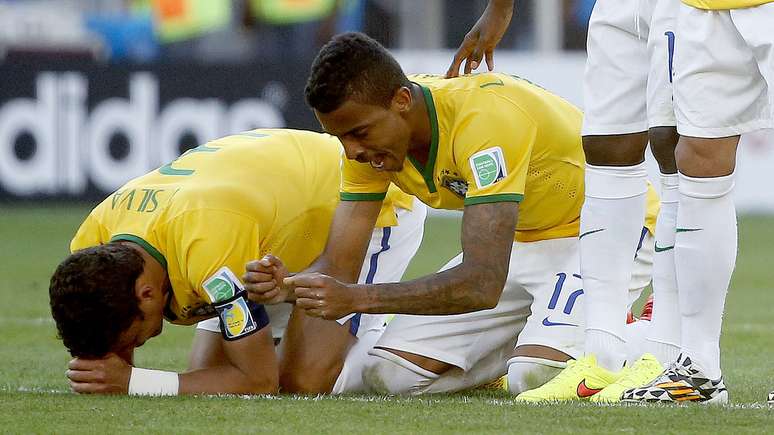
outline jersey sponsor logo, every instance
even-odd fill
[[[227,266],[223,266],[213,275],[205,281],[202,285],[205,291],[208,295],[213,303],[221,302],[229,299],[235,296],[240,291],[244,289],[241,282],[236,276]]]
[[[597,389],[593,388],[589,388],[586,384],[586,380],[584,378],[579,384],[577,388],[577,393],[578,397],[582,398],[586,398],[594,395],[600,392],[602,388]]]
[[[701,231],[703,229],[699,228],[676,228],[676,233],[689,232]]]
[[[479,152],[470,157],[469,162],[477,185],[479,189],[489,186],[506,177],[507,173],[504,157],[504,153],[500,147],[494,147]]]
[[[221,305],[216,306],[220,318],[221,328],[224,335],[227,340],[231,340],[239,338],[248,334],[256,330],[257,326],[254,320],[244,297],[239,297],[232,301]]]
[[[468,183],[462,178],[445,175],[442,178],[441,182],[441,186],[449,190],[457,196],[463,199],[465,198],[468,190]]]

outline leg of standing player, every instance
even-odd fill
[[[675,230],[678,205],[678,178],[675,157],[675,149],[678,139],[673,103],[673,97],[674,45],[679,33],[676,29],[677,2],[669,0],[658,0],[653,13],[648,48],[650,59],[650,69],[647,88],[649,131],[649,139],[651,150],[659,165],[661,198],[659,214],[656,225],[653,282],[654,305],[652,319],[649,326],[647,340],[644,347],[645,351],[654,355],[661,364],[668,365],[677,359],[680,346],[680,318],[674,255]]]
[[[586,116],[583,129],[586,159],[585,200],[581,214],[580,246],[582,275],[586,310],[586,354],[596,359],[589,364],[600,367],[600,373],[611,375],[623,367],[626,358],[625,335],[627,296],[626,290],[645,212],[647,177],[644,162],[644,153],[648,139],[648,125],[646,107],[646,89],[648,69],[647,42],[652,2],[601,0],[595,5],[590,24],[588,44],[588,58],[584,82],[585,108]]]
[[[625,392],[625,399],[644,401],[692,401],[722,403],[728,400],[721,372],[719,343],[725,298],[735,264],[737,244],[736,216],[731,194],[734,184],[736,149],[740,134],[774,125],[768,91],[774,86],[774,31],[769,24],[774,20],[774,4],[735,10],[701,10],[680,4],[677,25],[681,32],[676,44],[675,106],[680,137],[676,154],[679,173],[679,202],[675,246],[675,255],[682,322],[682,354],[675,365],[648,386]]]

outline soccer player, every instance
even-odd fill
[[[331,236],[322,256],[305,272],[284,280],[287,286],[272,291],[295,293],[296,305],[314,316],[332,319],[354,312],[397,314],[371,353],[374,357],[364,371],[364,381],[378,391],[409,394],[456,391],[483,384],[508,372],[510,388],[518,391],[544,383],[583,351],[583,321],[577,240],[583,195],[584,160],[580,136],[581,112],[566,101],[522,79],[502,74],[483,74],[448,80],[431,75],[405,76],[397,62],[380,44],[363,34],[353,33],[338,35],[323,48],[314,62],[305,97],[325,130],[341,139],[347,156],[342,165],[342,200],[335,214]],[[355,285],[357,254],[363,251],[390,182],[435,208],[463,210],[462,253],[448,263],[441,272],[404,283]],[[640,290],[649,280],[646,257],[653,240],[643,231],[643,254],[636,260],[641,269],[625,287]],[[285,277],[276,274],[275,283]]]
[[[362,383],[360,362],[383,327],[384,317],[359,315],[334,322],[307,317],[301,309],[290,312],[290,306],[268,311],[247,299],[241,277],[247,264],[269,263],[272,254],[283,256],[290,271],[303,270],[319,255],[328,237],[328,230],[339,197],[341,143],[331,136],[295,130],[255,130],[212,141],[191,150],[169,164],[127,183],[92,210],[70,244],[74,252],[58,266],[50,282],[51,309],[60,336],[73,357],[66,374],[74,391],[81,393],[178,394],[203,393],[274,393],[279,389],[290,392],[340,392],[357,390]],[[379,213],[379,223],[369,238],[369,258],[360,274],[364,282],[399,280],[421,241],[425,208],[395,188]],[[196,333],[189,371],[182,374],[132,367],[134,349],[161,332],[163,317],[175,324],[191,325],[203,321]],[[282,337],[282,359],[277,360],[274,341]]]
[[[518,400],[579,400],[578,386],[582,383],[596,392],[593,401],[617,402],[624,390],[650,382],[662,369],[662,365],[677,360],[680,342],[680,320],[673,252],[677,203],[677,178],[674,151],[678,136],[672,103],[672,59],[674,54],[676,2],[665,0],[598,0],[595,5],[589,25],[588,58],[584,80],[585,114],[583,130],[583,145],[586,159],[585,200],[581,217],[581,272],[586,299],[586,355],[563,374],[541,388],[521,395]],[[659,164],[662,192],[654,264],[654,310],[641,360],[621,370],[627,357],[626,328],[627,296],[623,289],[631,274],[631,258],[637,247],[647,188],[644,154],[648,141]],[[482,35],[502,35],[508,23],[492,19],[484,20],[487,15],[504,17],[513,2],[492,0],[479,23],[486,23],[487,27],[477,30]],[[459,68],[459,57],[471,52],[469,61],[476,65],[482,49],[491,51],[498,40],[486,40],[486,45],[476,50],[470,50],[473,28],[459,50],[447,75],[454,76]]]
[[[724,403],[729,399],[721,372],[719,343],[725,299],[737,255],[737,226],[735,210],[731,195],[734,185],[736,151],[740,134],[774,126],[771,101],[774,97],[774,3],[770,0],[683,0],[678,9],[677,26],[680,30],[675,49],[675,107],[680,138],[676,152],[679,175],[679,205],[675,250],[682,330],[682,353],[677,362],[650,384],[643,388],[626,391],[624,400],[669,402],[688,401]]]

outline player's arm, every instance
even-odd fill
[[[290,279],[296,287],[297,305],[307,310],[309,314],[330,319],[338,318],[351,312],[374,313],[400,313],[426,315],[457,314],[491,308],[497,304],[506,280],[518,211],[518,202],[497,202],[466,206],[464,211],[462,235],[463,255],[462,263],[445,271],[406,282],[371,285],[353,284],[345,285],[328,276],[317,274],[298,275]]]
[[[218,333],[201,329],[197,329],[190,358],[189,371],[180,374],[179,394],[222,394],[226,393],[239,394],[275,394],[278,389],[278,364],[270,328],[268,326],[253,334],[235,341],[227,341]]]
[[[207,394],[272,394],[278,391],[278,365],[274,350],[270,327],[264,327],[260,331],[236,341],[225,341],[220,334],[198,330],[191,359],[191,371],[179,373],[133,367],[125,354],[110,353],[98,359],[76,358],[70,361],[66,374],[73,392],[84,394],[123,394],[148,395]]]
[[[356,282],[368,245],[370,238],[382,205],[381,201],[341,201],[336,209],[324,251],[310,266],[300,273],[318,273],[328,275],[346,283]],[[280,259],[272,255],[266,255],[261,259],[248,262],[243,279],[251,301],[266,304],[274,304],[282,302],[292,302],[296,299],[292,285],[286,284],[285,280],[291,275]]]
[[[483,57],[485,56],[487,65],[491,72],[494,68],[493,51],[505,33],[510,23],[514,8],[515,0],[490,0],[483,14],[467,34],[454,56],[453,61],[446,73],[446,78],[457,77],[463,60],[465,61],[464,74],[468,74],[479,66]]]

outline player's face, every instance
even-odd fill
[[[409,125],[404,116],[406,107],[401,104],[392,103],[389,107],[360,103],[352,100],[348,100],[337,109],[328,113],[314,112],[325,131],[339,138],[343,145],[348,159],[370,164],[373,168],[382,171],[401,171],[407,154],[411,135]]]
[[[125,354],[130,354],[133,349],[141,346],[149,339],[158,335],[162,332],[163,324],[163,309],[169,296],[169,292],[165,290],[159,289],[153,295],[141,298],[140,305],[141,313],[119,337],[118,341],[114,347],[114,352],[120,355]]]

